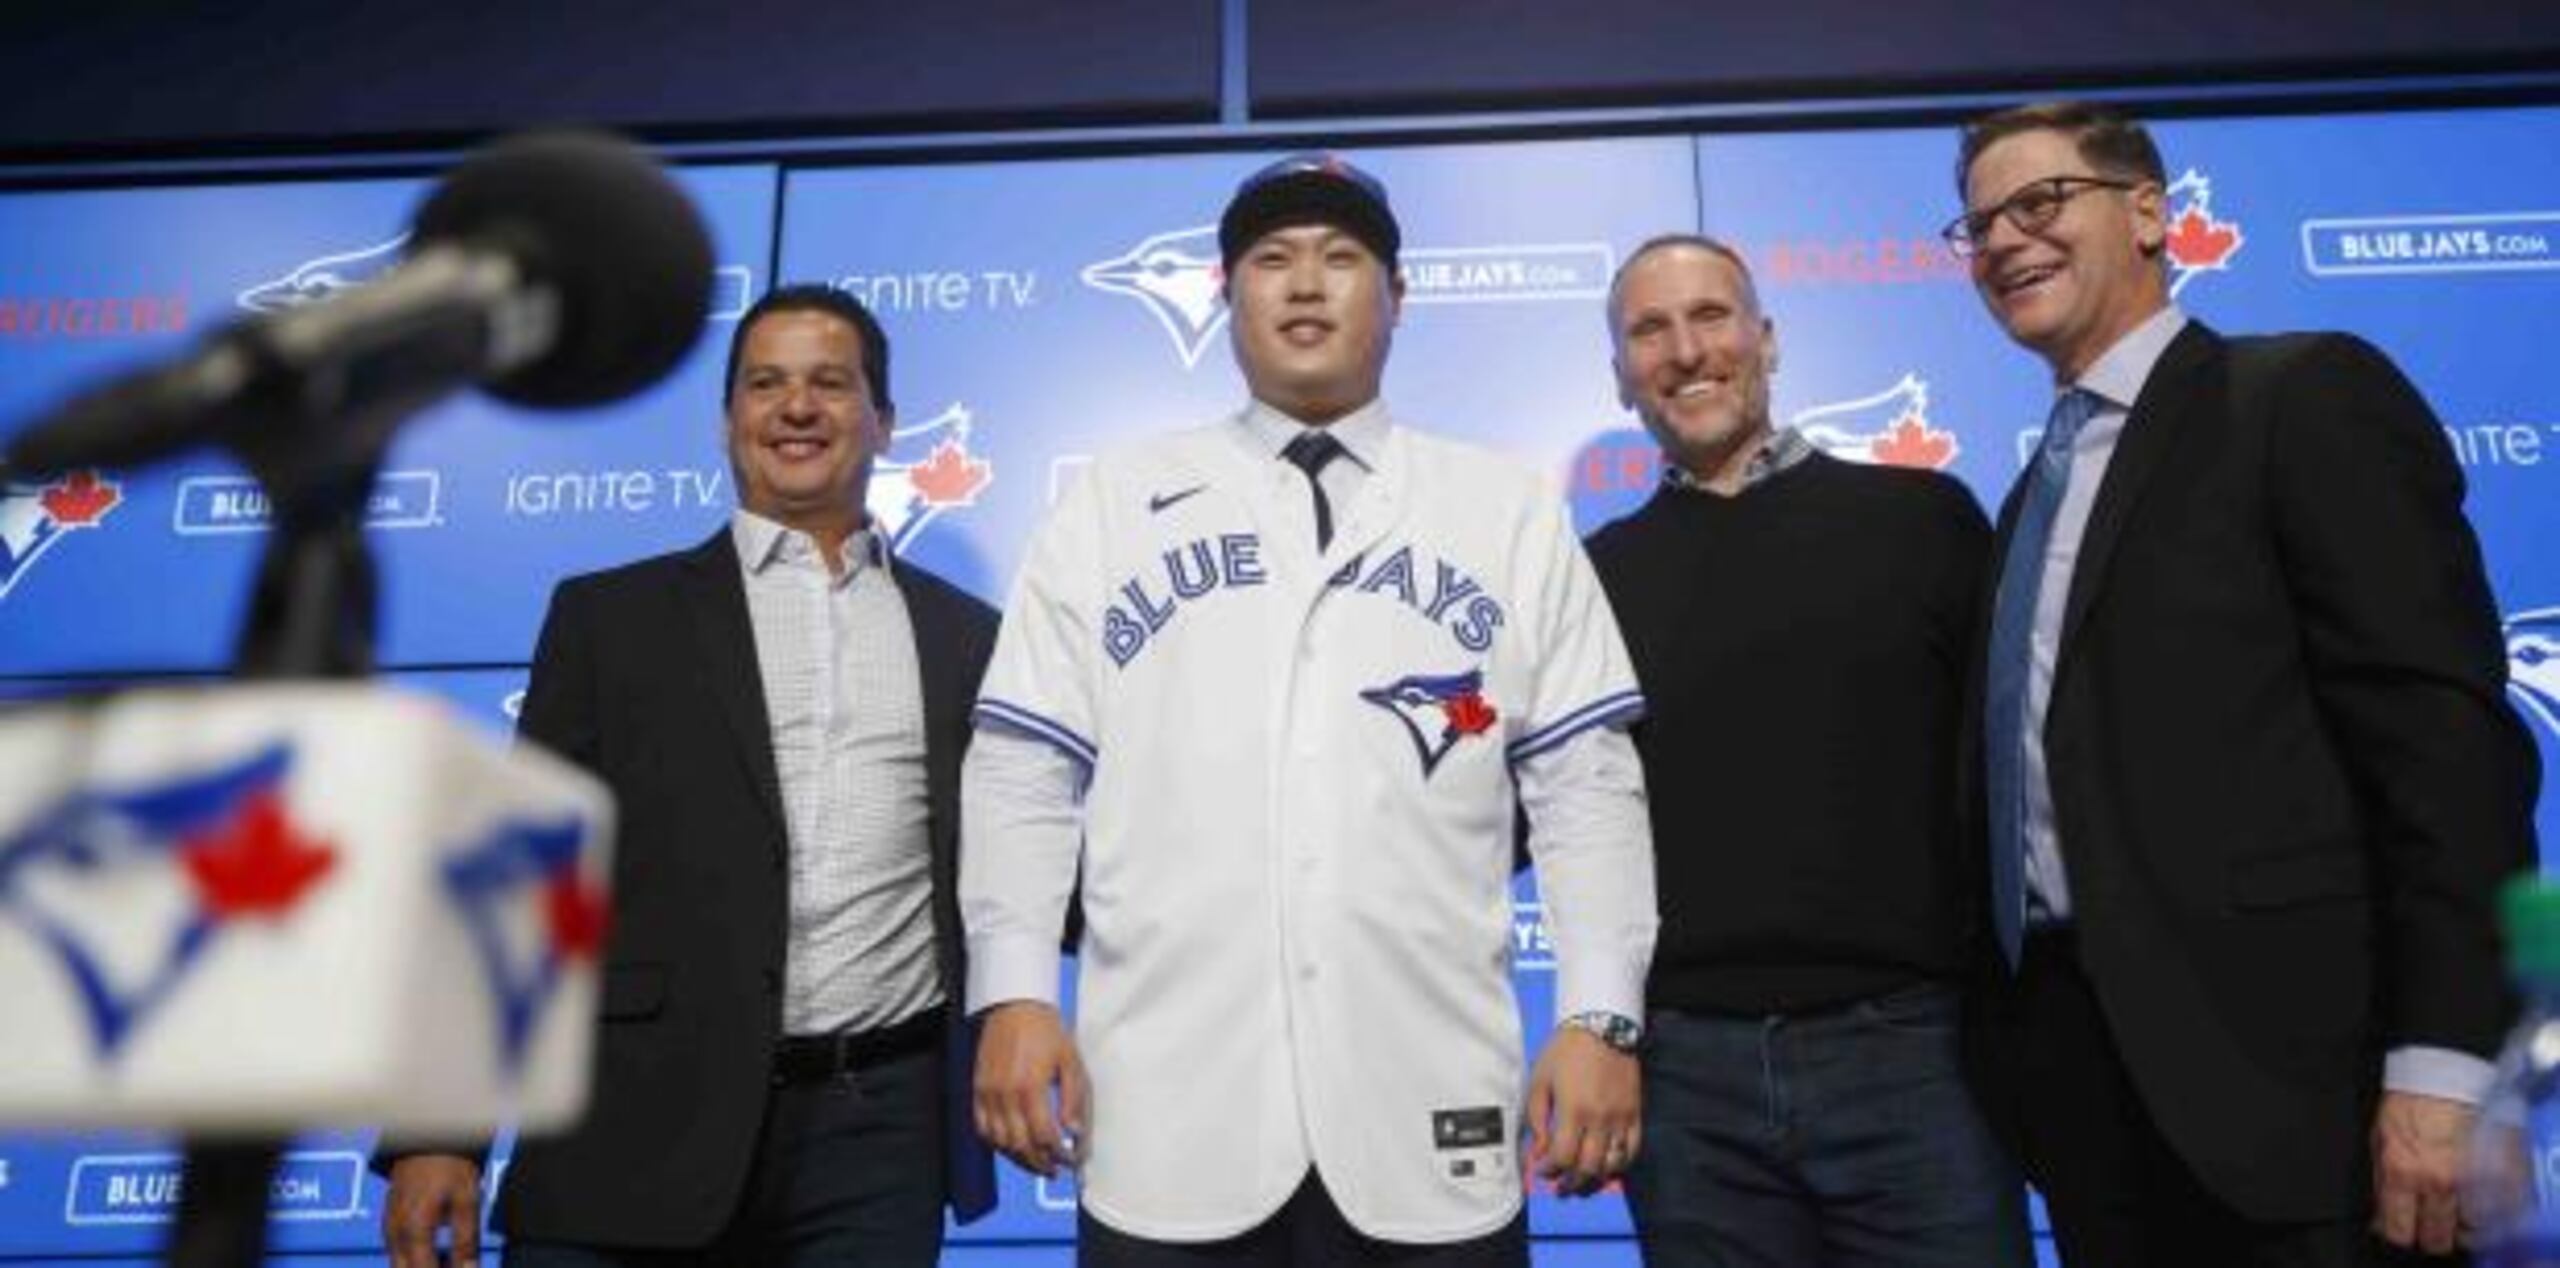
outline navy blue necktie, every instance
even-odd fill
[[[2077,434],[2102,405],[2101,397],[2075,386],[2056,398],[2020,501],[2015,525],[2001,562],[1987,651],[1984,735],[1993,923],[2003,953],[2013,969],[2020,956],[2026,899],[2024,877],[2026,838],[2025,758],[2027,689],[2032,668],[2034,623],[2054,520],[2070,479],[2072,446]]]
[[[1319,554],[1328,547],[1332,533],[1332,520],[1329,501],[1318,476],[1323,467],[1346,452],[1340,442],[1326,431],[1308,429],[1290,441],[1282,450],[1282,457],[1303,471],[1311,486],[1319,550]]]

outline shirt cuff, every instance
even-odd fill
[[[2496,1071],[2491,1063],[2468,1052],[2442,1047],[2414,1045],[2392,1048],[2386,1055],[2382,1081],[2386,1091],[2426,1095],[2477,1107],[2485,1100]]]
[[[967,1012],[973,1016],[997,1004],[1023,999],[1058,1006],[1061,957],[1054,943],[1035,938],[1003,937],[971,937],[968,944]]]

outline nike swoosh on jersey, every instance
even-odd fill
[[[1207,485],[1201,484],[1172,492],[1151,495],[1148,504],[1151,513],[1160,513],[1181,502],[1203,491]]]

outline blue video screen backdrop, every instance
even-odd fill
[[[895,441],[875,467],[869,508],[903,554],[1000,603],[1033,526],[1080,463],[1143,435],[1220,418],[1243,400],[1220,294],[1215,219],[1236,181],[1275,154],[1223,153],[853,167],[714,166],[679,172],[711,225],[719,264],[716,311],[680,370],[638,398],[581,414],[538,416],[470,396],[443,405],[405,434],[386,466],[370,528],[383,574],[382,658],[392,678],[443,695],[496,730],[509,725],[548,589],[564,576],[688,544],[719,526],[733,501],[719,439],[719,367],[737,314],[777,279],[843,286],[879,312],[894,344]],[[1656,232],[1705,230],[1749,259],[1782,348],[1774,411],[1834,454],[1952,471],[1993,506],[2019,469],[2051,391],[2041,366],[1994,327],[1937,230],[1957,210],[1951,129],[1866,129],[1383,147],[1350,152],[1390,186],[1404,231],[1407,293],[1385,391],[1401,422],[1496,444],[1549,474],[1586,532],[1641,503],[1659,480],[1654,448],[1617,399],[1602,305],[1616,263]],[[2177,120],[2155,128],[2170,165],[2172,286],[2189,313],[2228,332],[2343,327],[2388,350],[2442,414],[2505,619],[2512,691],[2552,766],[2560,766],[2560,401],[2548,351],[2560,333],[2560,166],[2517,159],[2560,151],[2560,108]],[[359,284],[391,265],[425,180],[320,181],[0,195],[0,436],[96,376],[171,354],[221,324]],[[0,488],[0,697],[28,697],[92,676],[217,672],[226,662],[263,531],[265,509],[236,467],[206,453],[148,471],[83,473]],[[147,1255],[174,1214],[174,1143],[163,1138],[0,1138],[0,1262]],[[353,1125],[298,1142],[277,1191],[277,1245],[312,1256],[375,1254],[381,1187],[361,1171],[371,1134]],[[952,1236],[953,1264],[1066,1263],[1075,1191],[1005,1166],[1000,1209]],[[1541,1265],[1634,1263],[1625,1206],[1614,1191],[1580,1203],[1531,1194]],[[1529,1044],[1547,1035],[1553,967],[1532,875],[1522,877],[1514,951]],[[2560,793],[2545,793],[2540,829],[2560,834]]]
[[[475,394],[453,398],[412,423],[387,456],[367,519],[382,580],[381,658],[388,664],[480,664],[524,661],[553,580],[694,540],[719,523],[729,507],[728,474],[717,445],[719,379],[730,325],[766,280],[777,180],[771,167],[689,169],[678,175],[710,227],[718,266],[712,319],[688,357],[653,389],[605,408],[556,412],[524,411]],[[17,319],[0,330],[0,425],[13,431],[99,375],[173,355],[222,325],[326,298],[394,267],[426,179],[10,195],[0,206],[0,315]],[[138,473],[76,473],[43,487],[9,486],[0,520],[0,675],[220,669],[228,663],[269,514],[255,483],[235,464],[208,449]]]

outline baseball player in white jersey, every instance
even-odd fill
[[[1081,1163],[1080,1260],[1106,1268],[1167,1263],[1525,1265],[1521,1133],[1539,1171],[1568,1193],[1590,1192],[1623,1168],[1637,1145],[1637,1017],[1657,919],[1640,771],[1623,729],[1641,707],[1618,631],[1557,498],[1528,472],[1486,451],[1399,428],[1376,399],[1400,292],[1397,229],[1382,187],[1336,157],[1285,159],[1247,179],[1220,223],[1235,348],[1256,400],[1237,416],[1099,460],[1059,501],[1025,558],[982,695],[964,783],[962,903],[971,952],[969,1006],[985,1015],[976,1097],[978,1127],[996,1147],[1038,1172]],[[1523,1093],[1521,1036],[1509,972],[1514,797],[1524,807],[1556,947],[1559,1026]],[[1060,920],[1080,880],[1084,918],[1075,1041],[1067,1038],[1055,1004]]]

